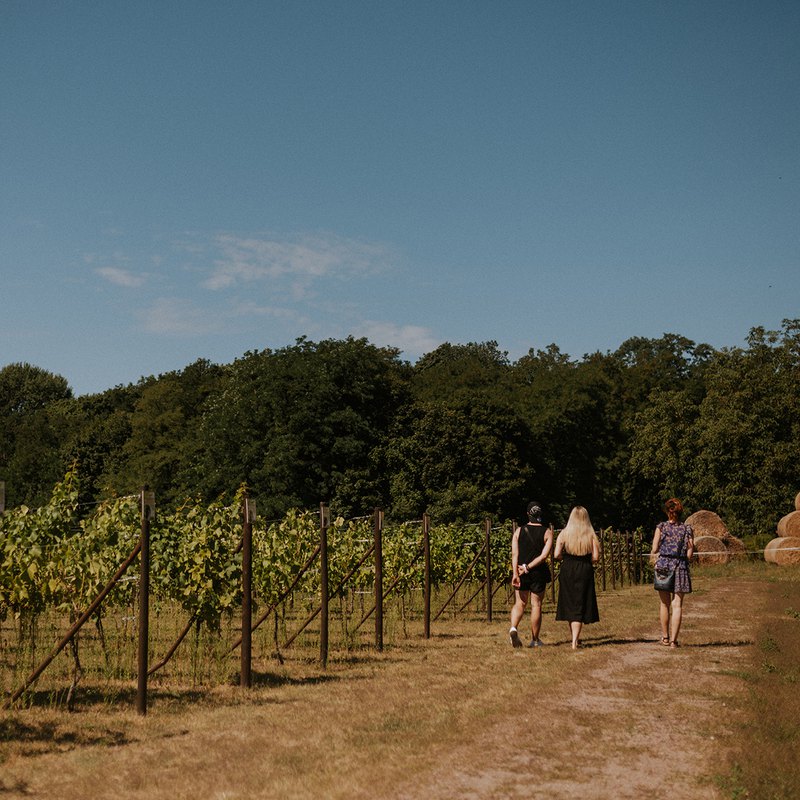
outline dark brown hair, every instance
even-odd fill
[[[678,521],[683,513],[683,506],[680,500],[676,498],[670,498],[665,504],[664,509],[670,521]]]
[[[531,500],[528,504],[526,509],[528,518],[531,522],[542,522],[542,507],[538,500]]]

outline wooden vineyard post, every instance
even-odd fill
[[[487,621],[492,623],[492,599],[493,595],[492,588],[492,570],[491,547],[491,519],[487,517],[485,521],[485,541],[486,583],[486,594],[487,616]]]
[[[320,590],[321,594],[320,617],[320,660],[323,667],[327,667],[328,653],[329,611],[328,606],[329,602],[328,571],[328,543],[327,538],[329,523],[329,510],[326,504],[320,503]]]
[[[618,549],[615,545],[615,539],[612,534],[611,529],[607,532],[609,539],[609,544],[611,560],[611,569],[612,589],[616,591],[616,571],[617,551]]]
[[[603,541],[603,532],[601,529],[601,535],[600,539],[601,545],[600,552],[601,550],[601,562],[602,584],[602,591],[606,591],[606,543],[608,540],[606,536],[606,542]]]
[[[137,670],[138,674],[136,707],[139,714],[144,716],[147,712],[147,689],[149,646],[149,542],[151,520],[155,517],[155,498],[146,485],[141,492],[141,516],[139,608],[137,662]]]
[[[243,499],[242,548],[242,594],[240,687],[249,689],[252,685],[252,676],[251,672],[252,662],[252,524],[256,518],[256,502],[245,495]]]
[[[639,572],[639,581],[644,582],[646,578],[646,568],[649,564],[649,558],[644,547],[644,540],[643,533],[638,530],[636,534],[637,544],[637,556]]]
[[[553,535],[553,545],[551,548],[549,556],[550,563],[551,579],[550,587],[551,593],[551,600],[555,605],[556,601],[556,583],[555,560],[554,556],[556,535],[554,530]],[[512,535],[513,533],[513,522],[512,524]]]
[[[383,511],[375,507],[373,518],[374,539],[375,581],[374,591],[375,597],[375,644],[378,651],[383,651],[383,576],[382,545]]]
[[[430,519],[427,513],[423,513],[422,522],[423,546],[424,554],[424,637],[429,640],[431,633],[431,566],[430,543]]]
[[[624,534],[625,538],[625,561],[628,578],[629,587],[633,585],[633,579],[631,565],[631,558],[630,533],[626,530]]]
[[[638,530],[634,530],[633,535],[634,564],[635,578],[637,584],[642,583],[644,573],[642,560],[643,560],[640,535]]]

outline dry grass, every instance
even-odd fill
[[[749,798],[753,800],[792,800],[800,796],[800,645],[800,573],[797,568],[768,566],[773,587],[767,598],[764,612],[760,617],[756,635],[756,647],[751,650],[751,660],[742,674],[748,689],[739,696],[738,705],[744,718],[741,727],[730,742],[731,750],[727,763],[727,769],[717,780],[729,798]]]
[[[333,652],[326,670],[316,664],[313,648],[287,653],[284,665],[267,656],[254,661],[254,689],[244,692],[231,682],[213,688],[177,683],[174,677],[151,691],[148,717],[140,718],[133,711],[134,686],[107,681],[99,688],[83,687],[75,714],[48,705],[53,695],[43,689],[33,705],[0,716],[0,759],[7,777],[0,778],[0,792],[9,797],[45,787],[49,797],[301,797],[311,793],[327,797],[386,796],[413,771],[434,770],[442,752],[457,745],[464,733],[492,725],[515,705],[520,684],[508,674],[522,669],[539,695],[550,696],[572,658],[566,623],[554,623],[552,604],[547,601],[543,634],[548,652],[511,651],[506,639],[508,610],[498,601],[497,622],[490,626],[476,615],[435,623],[433,639],[426,641],[416,631],[380,653],[370,648]],[[602,594],[601,607],[613,602],[617,610],[586,630],[587,655],[594,646],[619,639],[642,614],[645,604],[641,587]],[[235,672],[236,656],[227,666]]]
[[[71,716],[60,710],[30,708],[3,716],[1,757],[9,774],[1,788],[36,791],[44,784],[52,797],[301,797],[313,794],[331,797],[383,796],[413,768],[421,769],[433,765],[438,751],[455,743],[463,730],[477,727],[510,699],[504,674],[509,658],[497,626],[464,622],[445,626],[430,643],[418,638],[384,651],[334,656],[326,670],[304,660],[255,664],[255,689],[244,692],[231,685],[201,692],[188,689],[154,693],[147,718],[138,718],[130,709],[110,707],[102,703]],[[558,674],[551,663],[540,671],[544,685],[557,679]],[[57,763],[45,785],[40,779]]]
[[[253,690],[241,690],[231,682],[211,687],[165,680],[153,690],[147,718],[133,712],[133,686],[119,682],[117,704],[84,690],[76,714],[40,705],[0,713],[0,797],[197,799],[453,797],[528,797],[532,773],[550,796],[634,797],[659,774],[659,732],[652,728],[655,715],[675,690],[668,682],[653,688],[655,666],[684,665],[667,673],[683,684],[686,668],[696,675],[682,705],[661,723],[679,725],[691,714],[698,771],[704,763],[703,742],[726,724],[716,707],[750,680],[721,670],[748,648],[737,633],[712,629],[699,609],[713,600],[708,615],[733,610],[732,626],[750,624],[734,586],[787,580],[773,566],[749,563],[695,570],[695,593],[687,603],[685,645],[677,654],[657,645],[657,603],[651,586],[618,589],[599,595],[601,623],[584,628],[585,650],[574,654],[569,647],[567,624],[555,621],[548,601],[543,628],[544,649],[512,651],[506,639],[507,610],[498,599],[494,624],[488,624],[475,614],[433,624],[433,639],[425,641],[416,625],[409,625],[407,639],[397,635],[381,654],[366,646],[336,650],[324,670],[313,660],[313,647],[289,653],[283,666],[269,656],[269,648],[257,649]],[[567,783],[557,753],[562,746],[590,747],[592,765],[600,765],[588,784]],[[673,798],[689,797],[701,786],[707,797],[719,796],[701,773],[670,793]]]

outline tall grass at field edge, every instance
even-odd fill
[[[758,627],[750,665],[741,677],[745,679],[748,690],[738,701],[745,718],[730,744],[728,760],[716,779],[717,786],[732,800],[796,800],[800,795],[800,572],[797,568],[768,565],[766,576],[773,585],[767,601],[767,607]]]

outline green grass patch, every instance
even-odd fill
[[[800,796],[800,758],[797,751],[800,738],[800,693],[797,688],[800,677],[800,615],[794,609],[800,608],[800,571],[794,568],[771,569],[771,576],[778,584],[770,594],[757,631],[756,646],[752,651],[753,666],[747,671],[748,692],[741,696],[740,706],[744,716],[738,735],[734,737],[725,770],[717,777],[717,784],[727,797],[737,800],[792,800]]]

